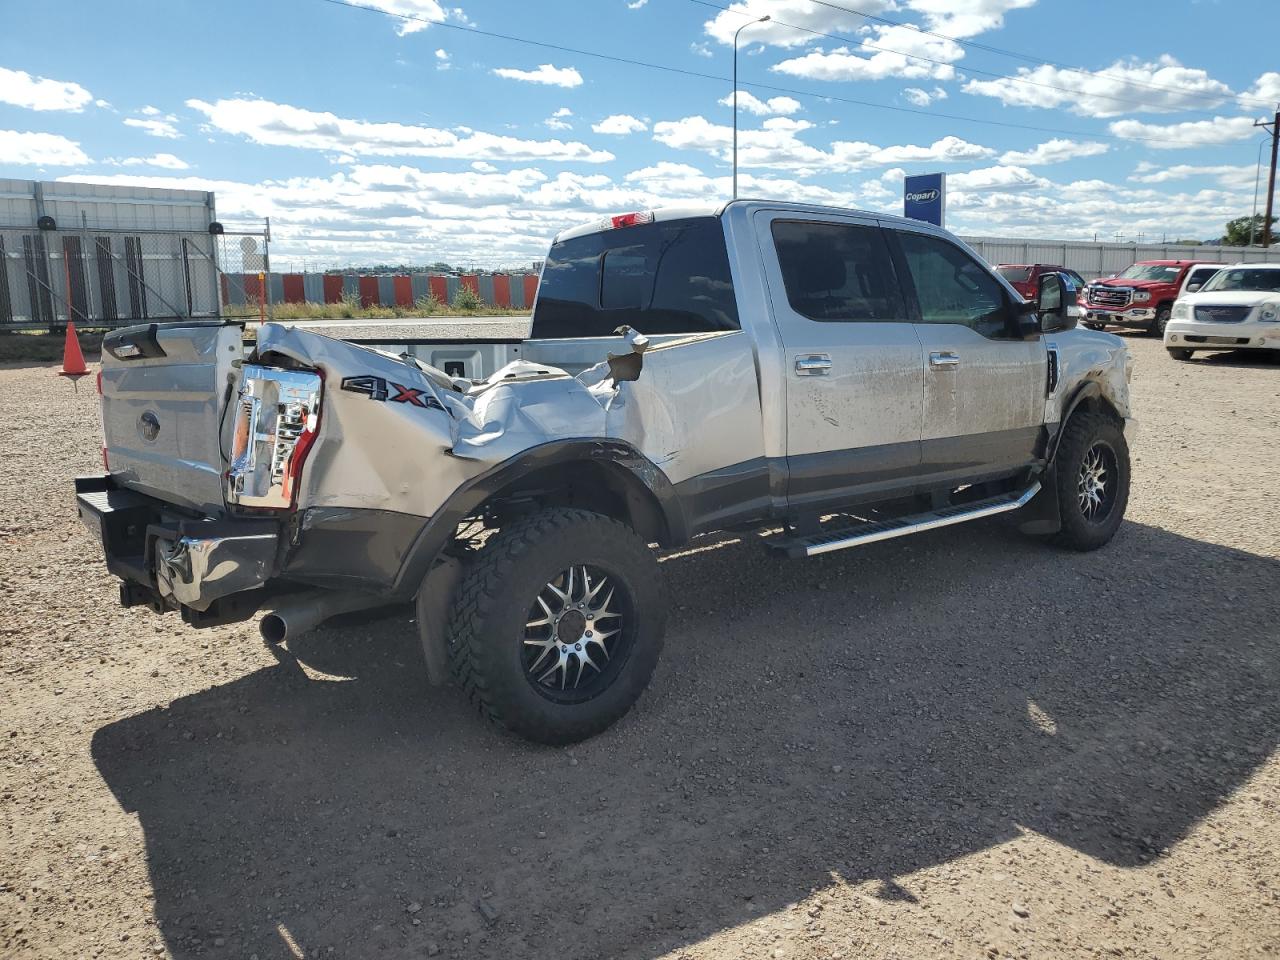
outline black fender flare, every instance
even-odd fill
[[[1088,380],[1076,387],[1064,404],[1057,429],[1049,439],[1045,453],[1044,467],[1038,476],[1042,491],[1020,512],[1020,529],[1025,533],[1037,535],[1053,534],[1061,529],[1061,520],[1055,458],[1067,424],[1078,408],[1087,401],[1104,397],[1098,381]]]
[[[663,544],[679,544],[689,540],[688,523],[677,494],[666,474],[629,442],[613,439],[584,438],[552,441],[529,448],[478,475],[457,488],[427,522],[411,545],[396,577],[391,592],[397,598],[411,599],[462,520],[473,513],[494,494],[533,472],[564,463],[586,461],[604,465],[621,472],[623,482],[648,492],[662,516],[666,532]]]
[[[1051,470],[1066,425],[1079,406],[1088,400],[1103,397],[1102,390],[1098,382],[1093,380],[1087,380],[1077,387],[1063,406],[1063,411],[1058,423],[1058,427],[1050,441],[1046,453],[1046,473]]]

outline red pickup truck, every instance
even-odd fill
[[[1149,330],[1154,336],[1163,336],[1171,311],[1189,271],[1205,267],[1205,280],[1221,267],[1221,263],[1193,260],[1147,260],[1137,262],[1115,277],[1091,282],[1086,287],[1083,302],[1085,324],[1094,329],[1103,329],[1108,325]]]

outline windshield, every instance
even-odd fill
[[[1175,265],[1152,265],[1134,264],[1118,275],[1122,279],[1168,282],[1172,282],[1176,280],[1182,268]]]
[[[1029,266],[1017,266],[1007,265],[998,267],[998,271],[1002,277],[1011,282],[1024,282],[1030,279],[1032,268]]]
[[[1201,292],[1218,291],[1239,291],[1280,292],[1280,268],[1231,268],[1220,270],[1201,288]]]

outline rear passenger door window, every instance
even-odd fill
[[[914,285],[920,312],[920,322],[927,324],[958,324],[968,327],[986,338],[997,339],[1009,336],[1009,311],[1002,286],[990,272],[959,247],[938,237],[899,231],[898,236]]]
[[[878,227],[837,223],[775,220],[772,225],[772,233],[789,304],[794,311],[810,319],[824,322],[879,321],[902,322],[905,318],[905,310],[892,260],[882,232]]]

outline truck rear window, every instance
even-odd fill
[[[739,322],[722,227],[717,217],[701,217],[646,224],[598,232],[554,243],[544,266],[533,318],[533,339],[611,337],[619,326],[627,325],[647,335],[738,330]]]

